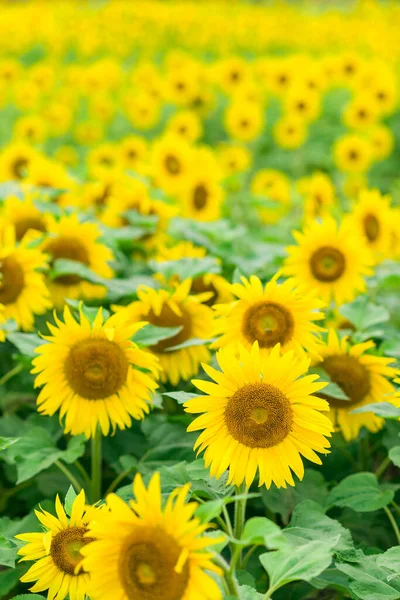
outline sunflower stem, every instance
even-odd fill
[[[397,542],[400,546],[400,531],[396,521],[390,509],[388,509],[385,505],[383,508],[389,519],[393,528],[394,532],[396,536]]]
[[[379,479],[384,473],[391,462],[389,458],[390,457],[386,457],[378,467],[375,472],[377,478]]]
[[[1,378],[0,379],[0,386],[3,385],[12,378],[23,370],[23,366],[21,362],[14,367],[14,368],[9,371]]]
[[[102,434],[99,426],[98,426],[95,434],[91,440],[91,465],[92,469],[91,474],[91,488],[92,502],[94,503],[101,499],[102,495]]]
[[[81,491],[82,487],[78,480],[77,479],[66,466],[66,465],[59,460],[58,459],[55,463],[55,464],[63,473],[70,482],[75,490],[76,493],[79,493]]]
[[[245,497],[240,499],[235,502],[234,534],[235,539],[240,540],[242,536],[243,531],[245,522],[246,508],[247,498]],[[234,554],[235,560],[232,560],[233,570],[235,570],[237,566],[240,570],[242,563],[242,552],[240,547],[238,552]],[[247,491],[246,485],[247,484],[243,483],[236,488],[236,495],[241,496],[245,495]]]
[[[234,596],[232,597],[240,599],[238,583],[232,570],[232,566],[227,563],[223,557],[219,554],[213,552],[213,556],[214,562],[220,566],[224,573],[224,581],[228,590],[229,595]]]

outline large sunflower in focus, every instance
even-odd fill
[[[81,311],[79,323],[73,318],[67,305],[64,310],[64,323],[54,316],[56,325],[47,324],[52,335],[43,337],[48,343],[38,347],[36,352],[40,355],[34,359],[32,373],[36,374],[35,387],[44,386],[37,397],[38,411],[46,415],[53,415],[59,409],[61,418],[65,417],[65,432],[74,435],[84,433],[86,437],[94,436],[98,423],[104,435],[108,434],[110,429],[130,427],[133,418],[139,420],[150,410],[151,398],[157,387],[155,380],[159,369],[156,358],[140,349],[130,339],[144,323],[120,325],[113,317],[105,321],[100,308],[92,325]]]
[[[249,280],[242,276],[242,284],[235,283],[230,287],[238,300],[228,304],[217,305],[215,309],[219,317],[216,321],[215,328],[216,334],[222,336],[215,342],[214,347],[223,347],[228,346],[233,348],[239,343],[250,349],[253,343],[257,341],[261,349],[270,350],[279,342],[283,351],[293,350],[300,354],[305,350],[313,354],[317,352],[318,339],[316,335],[321,329],[314,321],[323,319],[324,315],[319,310],[324,304],[316,298],[314,293],[302,291],[294,288],[293,281],[288,280],[279,285],[275,279],[267,283],[264,288],[258,276],[251,276]]]
[[[321,394],[329,403],[331,409],[329,415],[335,427],[341,430],[345,439],[349,441],[357,438],[360,430],[363,426],[373,433],[377,431],[384,425],[384,420],[373,413],[353,413],[354,409],[373,403],[387,401],[387,397],[394,392],[394,387],[387,379],[395,377],[396,369],[388,365],[396,361],[393,359],[365,353],[374,346],[374,342],[370,341],[352,346],[345,336],[341,341],[333,328],[329,332],[327,344],[320,349],[319,353],[322,357],[322,361],[317,365],[327,372],[331,380],[339,386],[350,400],[340,400],[325,394]]]
[[[35,315],[41,315],[51,307],[50,295],[46,286],[43,272],[48,266],[47,256],[38,249],[30,246],[31,238],[27,235],[17,244],[16,239],[15,228],[7,225],[0,233],[0,304],[4,304],[4,318],[15,320],[18,326],[27,332],[33,329]]]
[[[163,508],[159,474],[155,473],[146,489],[139,473],[135,478],[133,488],[134,498],[128,505],[118,496],[114,494],[107,495],[108,510],[104,510],[92,523],[88,534],[94,541],[81,549],[84,556],[83,566],[91,575],[90,597],[97,600],[221,600],[222,595],[218,586],[205,570],[220,574],[220,569],[213,564],[209,547],[220,541],[202,536],[209,524],[203,524],[193,515],[198,505],[194,502],[186,503],[189,485],[176,489],[168,498]]]
[[[164,382],[168,380],[175,386],[181,379],[186,380],[197,374],[200,363],[209,361],[210,355],[206,345],[190,345],[190,340],[195,338],[207,340],[211,338],[213,314],[211,308],[201,303],[203,299],[201,294],[197,296],[190,296],[190,290],[192,282],[189,278],[183,282],[172,291],[147,288],[138,289],[138,300],[125,307],[116,307],[118,318],[129,323],[145,321],[158,327],[181,327],[180,331],[168,338],[164,339],[149,347],[150,351],[158,357],[162,368],[161,379]],[[189,343],[186,347],[173,349],[185,343]],[[208,292],[206,298],[210,298]]]
[[[327,402],[313,395],[327,384],[316,382],[317,375],[304,376],[309,368],[309,359],[297,357],[292,351],[282,355],[278,343],[268,355],[260,352],[256,342],[249,351],[241,345],[238,359],[230,349],[221,349],[216,356],[222,372],[203,365],[206,372],[216,383],[199,380],[192,382],[207,395],[189,401],[184,405],[188,413],[204,413],[195,419],[187,431],[204,430],[197,439],[195,446],[199,453],[205,449],[204,460],[212,475],[218,478],[229,468],[228,482],[239,486],[244,480],[249,487],[259,472],[259,484],[269,488],[272,482],[278,487],[294,484],[292,470],[301,480],[304,474],[303,456],[315,463],[322,464],[316,452],[327,453],[330,445],[326,437],[331,435],[332,425],[328,417],[320,413],[330,409]]]
[[[110,278],[114,273],[108,264],[113,258],[111,250],[99,241],[100,231],[97,225],[93,223],[80,223],[76,215],[63,216],[58,222],[52,215],[47,216],[48,234],[42,245],[42,249],[49,254],[52,263],[59,259],[64,259],[79,262],[101,277]],[[81,298],[102,298],[106,292],[106,288],[102,285],[94,284],[84,280],[78,274],[67,274],[56,277],[48,282],[54,303],[57,308],[61,308],[64,304],[66,298],[72,299]]]
[[[292,276],[297,286],[316,291],[318,296],[327,302],[333,299],[338,306],[353,299],[357,293],[364,291],[365,287],[364,277],[372,275],[370,251],[364,245],[362,237],[343,224],[339,227],[332,218],[327,218],[322,222],[314,222],[305,226],[303,232],[294,232],[294,236],[299,245],[286,248],[289,255],[285,262],[282,271],[285,275]]]

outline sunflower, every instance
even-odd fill
[[[205,345],[190,345],[190,339],[202,339],[207,340],[211,338],[213,314],[211,308],[201,303],[203,295],[191,296],[189,291],[193,282],[189,279],[181,283],[174,289],[170,291],[164,289],[159,290],[143,287],[138,290],[138,300],[125,307],[115,307],[118,317],[123,321],[134,323],[145,321],[158,327],[178,327],[182,328],[176,334],[149,347],[150,351],[158,357],[162,368],[161,379],[164,383],[168,380],[175,386],[181,379],[186,380],[197,374],[200,363],[209,361],[210,357],[209,351]],[[188,342],[186,347],[174,349],[174,347]]]
[[[365,291],[365,284],[364,277],[372,275],[370,252],[363,243],[363,238],[344,223],[339,227],[333,219],[329,217],[321,222],[312,222],[305,226],[303,232],[294,232],[294,236],[299,245],[286,248],[289,255],[285,262],[282,271],[284,275],[292,276],[297,286],[316,291],[320,298],[327,302],[334,300],[338,306],[351,300],[360,292]]]
[[[334,150],[334,157],[338,169],[344,172],[355,173],[363,173],[369,170],[373,156],[373,149],[371,144],[368,139],[366,139],[356,134],[347,134],[335,141]]]
[[[169,120],[167,124],[167,131],[175,135],[181,136],[190,143],[194,143],[201,137],[203,132],[202,123],[199,117],[194,110],[182,110],[173,115]]]
[[[122,164],[117,146],[115,144],[105,143],[96,147],[89,152],[87,158],[87,164],[90,175],[93,179],[102,178],[103,174],[106,174],[110,171],[121,169]]]
[[[290,180],[283,172],[273,169],[261,169],[255,173],[251,182],[251,190],[253,194],[264,197],[277,204],[275,208],[260,208],[260,215],[264,223],[274,223],[281,219],[287,212],[289,208],[291,199]]]
[[[134,92],[130,91],[125,98],[125,112],[130,121],[135,128],[144,131],[152,129],[160,121],[160,102],[150,93],[143,91],[139,93],[135,90]]]
[[[302,121],[309,122],[314,121],[319,116],[320,110],[320,96],[317,91],[306,86],[294,85],[288,92],[287,96],[285,98],[285,112],[290,115],[293,115]]]
[[[394,136],[390,128],[382,124],[374,126],[369,132],[369,138],[373,151],[374,159],[378,161],[383,160],[390,156],[392,154],[394,147]]]
[[[102,278],[112,278],[113,272],[107,263],[113,259],[112,251],[99,241],[100,231],[96,224],[87,222],[80,223],[76,214],[61,217],[58,222],[52,215],[46,216],[48,235],[42,244],[42,249],[50,255],[52,265],[57,259],[66,259],[81,263]],[[72,299],[81,298],[102,298],[106,292],[106,288],[102,285],[95,284],[82,280],[80,276],[75,274],[66,274],[50,279],[48,284],[55,306],[60,309],[64,304],[66,298]]]
[[[138,136],[130,136],[125,138],[120,142],[119,149],[120,157],[122,164],[126,169],[137,170],[141,163],[147,159],[148,151],[148,146],[145,138]]]
[[[56,161],[41,157],[34,161],[29,170],[28,176],[26,180],[28,184],[44,188],[53,188],[62,190],[64,189],[68,190],[74,184],[63,165],[62,165]]]
[[[27,543],[17,551],[23,561],[36,561],[21,578],[22,583],[36,582],[29,590],[34,593],[41,592],[48,590],[48,598],[54,600],[64,600],[67,596],[71,600],[82,600],[87,596],[90,576],[81,566],[83,558],[80,550],[92,540],[84,535],[88,530],[88,523],[100,510],[93,507],[85,507],[85,494],[83,489],[75,499],[72,506],[70,518],[66,513],[57,494],[55,505],[57,517],[44,510],[34,510],[37,517],[45,530],[37,533],[27,533],[16,535],[17,539]]]
[[[241,101],[236,100],[226,109],[224,117],[225,128],[229,135],[234,139],[243,142],[249,142],[257,138],[261,133],[265,124],[264,111],[262,106],[259,102]]]
[[[229,176],[246,171],[250,166],[252,158],[250,152],[246,147],[237,145],[223,145],[219,150],[219,154],[218,158],[222,169],[226,176]]]
[[[189,484],[176,489],[169,496],[163,509],[159,473],[154,473],[146,490],[140,474],[136,475],[133,486],[134,499],[128,505],[116,494],[107,495],[108,510],[103,510],[91,525],[87,536],[94,541],[81,549],[84,556],[83,566],[91,575],[90,595],[93,600],[108,600],[112,598],[143,600],[220,600],[222,595],[218,585],[205,571],[221,574],[220,569],[213,564],[209,547],[220,541],[202,535],[209,526],[193,516],[198,505],[194,502],[186,503],[189,488]]]
[[[131,427],[132,418],[141,419],[150,411],[151,395],[157,387],[155,379],[159,369],[156,358],[150,354],[140,350],[131,338],[145,323],[137,323],[121,326],[114,317],[104,320],[101,307],[92,325],[80,309],[79,322],[74,319],[68,306],[64,306],[64,323],[54,315],[56,325],[48,324],[51,335],[42,337],[48,342],[38,347],[35,351],[40,355],[32,361],[34,367],[32,373],[36,374],[35,387],[44,386],[37,397],[38,410],[41,414],[52,415],[60,409],[60,418],[65,417],[65,432],[74,435],[84,434],[88,438],[94,435],[98,424],[105,436],[111,429]]]
[[[32,236],[26,236],[17,244],[15,228],[10,225],[0,231],[0,304],[4,305],[4,315],[6,319],[13,319],[25,332],[33,329],[35,316],[45,313],[51,306],[50,295],[46,286],[44,274],[40,271],[48,268],[47,256],[38,249],[31,246]]]
[[[23,116],[16,120],[14,127],[14,134],[15,138],[30,144],[38,144],[44,142],[47,136],[47,128],[45,120],[41,117],[37,115]]]
[[[40,210],[35,206],[33,198],[31,196],[27,196],[23,199],[12,196],[5,199],[1,211],[2,216],[6,222],[13,225],[15,229],[16,238],[19,242],[29,230],[33,230],[41,232],[46,232],[46,221]]]
[[[331,210],[335,203],[336,198],[335,189],[331,178],[324,173],[320,172],[314,172],[311,177],[303,178],[299,183],[298,190],[304,199],[304,213],[306,219],[314,219],[318,217],[325,217],[329,215]]]
[[[374,126],[379,117],[379,109],[375,100],[370,95],[363,93],[361,97],[353,99],[346,108],[343,114],[343,122],[350,128],[362,130]]]
[[[293,281],[288,280],[279,285],[275,278],[263,286],[258,277],[252,275],[249,280],[241,276],[242,283],[236,283],[231,286],[232,291],[238,300],[214,307],[218,316],[215,325],[215,334],[222,336],[212,345],[219,348],[227,346],[233,348],[239,343],[249,349],[256,340],[260,348],[269,351],[279,342],[283,351],[292,350],[299,354],[305,351],[315,354],[317,350],[318,340],[317,334],[322,330],[314,321],[323,319],[325,315],[319,310],[324,304],[315,297],[315,293],[295,289]]]
[[[180,193],[180,197],[182,208],[182,215],[185,217],[195,219],[199,221],[213,221],[221,218],[221,209],[224,197],[224,191],[216,174],[211,171],[201,168],[196,168],[186,179],[183,185]]]
[[[0,154],[0,181],[21,180],[26,178],[32,166],[40,155],[37,151],[28,144],[21,142],[17,142],[5,147]]]
[[[278,487],[294,484],[291,469],[301,480],[305,474],[301,455],[320,465],[321,461],[315,451],[326,454],[330,445],[327,439],[333,429],[330,420],[319,411],[329,411],[328,402],[312,395],[327,384],[316,382],[317,375],[302,376],[308,371],[309,361],[290,352],[282,354],[278,343],[269,354],[260,353],[258,344],[254,343],[250,350],[239,345],[239,358],[228,348],[221,349],[216,355],[221,371],[204,365],[206,372],[216,383],[199,380],[193,381],[194,385],[208,395],[185,402],[186,411],[192,413],[204,413],[193,421],[187,431],[203,430],[194,446],[200,452],[205,450],[205,465],[210,467],[210,475],[218,478],[229,468],[228,483],[239,485],[244,481],[250,486],[259,470],[259,484],[269,488],[272,482]]]
[[[167,134],[156,142],[153,147],[152,160],[153,175],[158,185],[168,193],[174,193],[181,187],[190,171],[191,163],[191,147],[182,137],[171,134]]]
[[[308,132],[306,124],[304,120],[293,114],[287,114],[280,118],[276,123],[273,130],[274,139],[277,145],[288,150],[293,150],[302,146],[306,141]]]
[[[393,227],[393,212],[391,208],[391,198],[388,196],[384,196],[376,189],[373,190],[363,189],[360,193],[358,201],[348,218],[349,226],[363,238],[366,246],[370,248],[373,253],[376,260],[382,260],[390,255],[391,239],[391,234]]]
[[[393,378],[397,372],[395,368],[389,366],[395,359],[365,353],[375,345],[371,340],[360,344],[351,345],[345,336],[341,341],[336,332],[330,328],[328,336],[327,344],[321,347],[319,352],[323,360],[317,365],[329,375],[330,379],[342,389],[350,400],[340,400],[324,394],[321,395],[329,402],[330,408],[329,415],[335,427],[341,430],[346,441],[356,439],[362,426],[375,433],[383,426],[384,420],[378,417],[373,413],[354,413],[354,409],[373,403],[385,401],[387,396],[394,392],[394,388],[387,378]]]

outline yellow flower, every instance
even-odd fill
[[[283,274],[293,277],[296,285],[309,290],[315,290],[318,296],[327,303],[333,300],[339,306],[345,302],[351,301],[357,294],[365,290],[365,284],[364,277],[372,275],[371,258],[368,249],[364,246],[362,237],[343,224],[339,227],[333,219],[328,217],[322,222],[312,222],[305,226],[303,232],[294,232],[294,236],[299,245],[286,248],[289,255],[286,259],[282,270]]]
[[[125,99],[125,103],[126,107],[125,111],[127,116],[135,128],[145,131],[153,128],[158,122],[160,118],[160,102],[147,92],[142,92],[138,93],[135,91],[128,94]]]
[[[224,196],[224,192],[216,174],[209,170],[200,166],[194,170],[187,178],[180,193],[180,197],[182,206],[182,213],[184,217],[195,219],[201,221],[213,221],[221,218],[221,209]]]
[[[392,154],[394,147],[394,137],[392,131],[386,126],[381,124],[374,127],[368,133],[370,142],[373,150],[374,160],[384,160]]]
[[[365,353],[375,345],[371,340],[360,344],[351,345],[345,336],[341,341],[336,332],[330,328],[327,344],[321,347],[319,352],[323,359],[317,366],[326,371],[332,381],[338,385],[344,392],[350,400],[340,400],[325,394],[321,394],[329,403],[331,409],[329,415],[336,428],[341,430],[346,441],[356,439],[362,426],[373,432],[377,431],[384,425],[384,420],[371,413],[352,413],[354,409],[373,403],[387,401],[387,396],[394,392],[394,388],[387,378],[393,378],[397,370],[389,365],[396,360],[389,358]]]
[[[335,203],[336,197],[335,188],[329,176],[321,172],[314,172],[311,177],[303,179],[299,186],[299,191],[304,197],[304,212],[306,219],[314,219],[317,217],[326,217],[330,212],[332,207]]]
[[[239,343],[249,349],[256,340],[261,350],[270,350],[279,342],[283,351],[294,350],[298,355],[306,351],[314,355],[317,350],[318,340],[318,334],[321,329],[314,321],[323,319],[324,315],[319,310],[324,304],[316,298],[315,293],[294,288],[293,281],[288,280],[279,285],[274,278],[263,287],[259,277],[251,276],[249,280],[242,276],[242,283],[232,284],[231,289],[238,300],[227,304],[217,305],[215,308],[218,318],[215,323],[215,334],[222,336],[214,343],[214,347],[226,347],[235,348]]]
[[[87,160],[88,168],[90,175],[93,179],[102,178],[103,174],[111,171],[120,169],[121,165],[119,152],[117,147],[115,144],[105,143],[93,149],[88,153]]]
[[[92,325],[80,309],[79,323],[72,317],[69,307],[64,307],[64,323],[54,313],[55,325],[47,324],[52,335],[42,337],[48,342],[38,347],[35,351],[40,355],[32,361],[33,366],[32,373],[36,374],[35,387],[43,386],[37,398],[38,411],[45,415],[52,415],[60,410],[60,418],[65,418],[65,432],[74,435],[84,434],[87,438],[94,436],[98,425],[104,435],[108,435],[111,427],[114,433],[116,427],[123,429],[131,426],[132,417],[137,420],[142,419],[150,411],[151,397],[157,387],[155,379],[159,369],[156,358],[138,348],[131,338],[145,323],[128,324],[121,325],[112,317],[104,321],[101,307]]]
[[[133,170],[137,170],[141,163],[146,160],[148,153],[148,146],[146,140],[139,136],[130,136],[123,139],[120,143],[119,151],[122,164],[126,169]]]
[[[30,165],[28,176],[26,180],[29,184],[36,186],[50,189],[53,188],[62,190],[72,188],[72,181],[63,165],[53,160],[43,158],[39,158],[33,162],[31,166]]]
[[[87,536],[94,541],[83,548],[84,559],[83,566],[91,575],[90,597],[94,600],[128,599],[143,600],[155,599],[172,600],[221,600],[222,594],[217,584],[206,571],[221,574],[220,569],[213,564],[209,547],[219,541],[202,535],[209,526],[193,516],[198,504],[194,502],[185,503],[189,490],[189,484],[174,490],[167,499],[163,508],[159,473],[154,473],[146,490],[140,474],[136,475],[133,486],[134,499],[127,504],[116,494],[107,495],[107,506],[91,525]]]
[[[301,455],[315,463],[322,464],[316,452],[327,454],[330,445],[327,439],[333,429],[329,418],[320,412],[330,410],[327,402],[313,395],[327,385],[316,381],[317,375],[304,376],[309,366],[309,359],[297,357],[292,351],[281,355],[279,344],[274,347],[269,355],[260,352],[256,342],[249,351],[240,345],[239,349],[240,359],[230,349],[222,349],[216,354],[221,371],[204,365],[206,372],[216,383],[198,380],[192,382],[207,395],[189,401],[184,405],[188,413],[204,413],[195,419],[189,427],[188,431],[204,430],[197,439],[195,447],[199,452],[205,450],[204,458],[211,475],[218,478],[229,468],[228,482],[239,486],[244,480],[248,488],[255,478],[258,469],[259,486],[264,485],[269,488],[273,482],[278,488],[294,484],[291,469],[301,481],[305,472]]]
[[[45,232],[47,227],[45,218],[39,209],[35,206],[33,197],[28,195],[22,199],[12,196],[5,199],[1,210],[1,214],[6,223],[13,225],[15,229],[16,240],[20,241],[30,229],[40,232]]]
[[[363,189],[360,193],[358,201],[353,207],[353,210],[347,218],[349,227],[362,237],[366,246],[372,251],[376,260],[379,261],[390,256],[394,215],[390,205],[391,201],[390,196],[383,196],[377,189],[373,190]]]
[[[153,289],[143,287],[138,289],[138,300],[125,307],[115,307],[118,318],[129,323],[134,323],[145,321],[158,327],[182,328],[176,334],[158,342],[148,348],[159,360],[162,368],[161,379],[164,383],[168,380],[175,386],[181,379],[185,381],[197,373],[200,363],[209,361],[210,353],[205,345],[190,345],[190,339],[210,339],[212,334],[212,322],[213,314],[211,308],[201,303],[202,298],[189,295],[192,282],[189,278],[180,284],[172,292],[162,289],[157,291]],[[174,347],[187,343],[186,347],[174,349]]]
[[[56,516],[44,510],[35,510],[36,516],[44,528],[43,532],[18,534],[14,537],[26,543],[17,553],[22,556],[21,561],[36,561],[21,578],[21,582],[36,582],[29,590],[33,593],[42,592],[48,590],[48,598],[54,600],[64,600],[67,596],[71,600],[83,600],[88,592],[90,575],[82,567],[83,556],[81,552],[83,547],[90,542],[90,538],[85,537],[89,521],[100,513],[100,509],[85,506],[85,494],[83,489],[75,499],[73,503],[70,517],[68,517],[57,494],[55,505]]]
[[[15,123],[14,128],[14,134],[16,139],[32,144],[37,144],[43,142],[47,136],[47,130],[45,121],[39,115],[33,115],[31,116],[20,117]]]
[[[192,110],[182,110],[171,117],[167,124],[167,131],[171,133],[182,137],[190,143],[196,142],[202,135],[203,130],[201,121],[197,114]]]
[[[290,184],[289,178],[282,172],[272,169],[262,169],[255,173],[251,182],[251,190],[253,194],[265,197],[271,201],[276,202],[276,208],[260,208],[260,214],[264,223],[275,223],[286,214],[289,208],[291,199]]]
[[[251,163],[251,155],[248,149],[243,146],[235,145],[224,145],[219,150],[219,161],[224,172],[227,176],[246,171],[249,167]]]
[[[4,329],[6,321],[5,314],[5,309],[4,305],[0,304],[0,342],[4,342],[5,340],[5,329]]]
[[[30,145],[23,142],[17,142],[3,148],[5,149],[0,154],[0,181],[21,180],[26,178],[32,166],[39,156],[38,152],[33,149]]]
[[[353,173],[363,173],[369,170],[373,156],[373,150],[370,142],[366,139],[355,134],[347,134],[337,140],[334,146],[334,156],[337,167],[342,171]]]
[[[224,117],[225,127],[229,135],[234,139],[243,142],[248,142],[253,140],[259,136],[265,124],[264,113],[262,105],[258,102],[245,101],[245,102],[234,101],[226,110]]]
[[[59,259],[65,259],[79,262],[101,277],[110,279],[114,273],[108,264],[113,258],[111,250],[99,241],[101,231],[96,224],[87,222],[80,223],[76,214],[62,217],[58,222],[52,215],[46,215],[47,227],[47,236],[41,246],[44,251],[49,254],[52,264]],[[66,298],[72,299],[81,298],[87,299],[104,297],[107,289],[102,285],[94,284],[84,280],[79,275],[71,274],[65,274],[48,281],[48,286],[52,296],[54,304],[57,308],[61,308],[64,304]]]
[[[308,122],[315,120],[319,116],[320,110],[320,100],[318,92],[306,86],[295,85],[289,90],[287,95],[285,98],[285,110],[287,114],[292,115],[303,121]]]
[[[307,130],[307,126],[304,120],[293,114],[289,114],[284,116],[276,122],[273,131],[274,139],[277,145],[288,150],[293,150],[298,148],[304,144],[307,138],[308,131]]]
[[[379,109],[375,100],[367,94],[362,94],[361,96],[352,100],[345,110],[343,116],[343,121],[349,128],[358,129],[365,129],[374,125],[378,119],[379,115]]]
[[[32,240],[31,236],[25,236],[17,245],[14,226],[6,226],[0,233],[0,303],[4,305],[4,315],[6,319],[14,319],[19,327],[28,332],[33,329],[35,315],[41,315],[51,307],[50,295],[46,286],[44,275],[40,271],[48,268],[47,256],[38,249],[29,245]]]
[[[191,148],[187,142],[182,139],[182,137],[171,134],[167,134],[153,145],[152,162],[153,175],[156,181],[166,192],[174,193],[181,188],[191,168]]]

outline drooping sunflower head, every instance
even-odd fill
[[[5,200],[2,206],[2,215],[6,221],[14,226],[17,241],[20,241],[29,230],[44,232],[46,231],[46,222],[44,216],[34,203],[34,198],[28,195],[22,199],[12,196],[6,199]]]
[[[293,350],[300,354],[306,351],[312,353],[317,353],[318,334],[321,329],[314,321],[323,319],[323,314],[319,310],[324,304],[311,292],[305,292],[294,287],[293,281],[288,280],[279,285],[275,278],[263,286],[259,278],[252,275],[249,280],[244,277],[240,278],[243,282],[232,285],[232,291],[238,299],[229,305],[215,306],[218,317],[215,323],[215,334],[222,336],[215,342],[214,347],[223,347],[227,346],[233,348],[239,343],[250,349],[254,342],[258,342],[260,349],[269,352],[278,342],[284,351]]]
[[[331,380],[341,388],[348,398],[347,400],[338,399],[326,394],[321,394],[329,403],[331,409],[329,415],[336,429],[340,430],[347,441],[357,438],[360,430],[363,426],[373,433],[377,431],[383,426],[384,421],[373,413],[353,413],[354,409],[373,403],[387,401],[387,397],[393,393],[395,387],[388,381],[396,375],[396,369],[390,366],[394,359],[367,353],[375,346],[372,341],[351,345],[346,337],[340,338],[334,330],[330,328],[327,343],[321,347],[319,352],[323,360],[317,365],[328,374]]]
[[[199,452],[205,450],[204,458],[212,476],[219,477],[229,468],[228,482],[239,486],[244,480],[249,487],[258,473],[260,486],[265,485],[269,488],[273,481],[279,488],[294,484],[291,470],[302,480],[304,471],[301,455],[318,464],[320,460],[315,451],[327,454],[332,426],[330,420],[320,412],[330,410],[327,402],[312,395],[326,385],[315,381],[319,376],[312,375],[306,376],[310,361],[291,352],[282,354],[278,343],[269,354],[260,353],[257,342],[248,350],[239,345],[239,358],[231,349],[221,349],[217,354],[217,359],[222,372],[203,365],[206,372],[216,383],[199,380],[192,382],[207,395],[189,401],[184,405],[188,413],[204,413],[195,419],[187,431],[204,430],[197,439],[195,447]]]
[[[197,507],[195,502],[185,503],[189,489],[187,485],[177,489],[168,497],[164,509],[161,503],[160,475],[155,472],[146,490],[140,475],[136,475],[133,486],[134,498],[128,505],[114,493],[107,496],[108,511],[104,510],[91,525],[87,535],[95,540],[82,549],[84,556],[83,566],[91,575],[91,595],[98,600],[106,600],[117,597],[122,600],[187,600],[198,597],[207,600],[219,600],[223,597],[218,586],[205,570],[219,574],[220,570],[213,564],[209,548],[217,541],[200,537],[209,526],[201,523],[193,514]]]
[[[37,248],[31,246],[31,236],[26,236],[17,244],[15,227],[7,225],[4,229],[0,229],[0,304],[4,304],[4,315],[6,319],[12,319],[16,321],[17,325],[25,331],[33,330],[35,315],[41,315],[52,306],[49,293],[45,281],[44,271],[48,268],[48,257]]]
[[[71,314],[69,307],[64,307],[64,323],[54,315],[55,325],[48,324],[51,335],[42,337],[49,343],[41,345],[36,350],[39,356],[34,359],[32,373],[36,374],[35,387],[43,386],[37,398],[38,411],[45,415],[52,415],[59,410],[61,419],[65,417],[65,432],[74,435],[84,433],[86,437],[94,436],[98,424],[104,435],[117,428],[124,429],[131,425],[132,418],[141,419],[149,412],[152,395],[157,387],[156,380],[159,371],[158,362],[154,356],[139,349],[130,339],[144,323],[120,324],[113,318],[104,321],[101,308],[92,324],[80,310],[80,318],[77,322]]]
[[[174,328],[174,333],[170,337],[161,340],[148,349],[157,356],[163,369],[160,377],[163,382],[168,380],[175,386],[180,379],[187,380],[198,372],[200,362],[209,362],[210,354],[206,346],[206,340],[211,339],[213,314],[211,308],[202,303],[202,294],[195,296],[190,295],[192,280],[188,279],[181,283],[171,290],[155,290],[147,287],[139,288],[138,293],[138,300],[125,307],[115,307],[118,318],[129,323],[134,323],[145,321],[158,327],[167,327]],[[205,344],[191,345],[190,339],[205,339]],[[209,299],[209,292],[205,298]]]
[[[45,530],[38,533],[26,533],[15,536],[26,544],[18,552],[22,561],[36,561],[21,578],[22,582],[36,583],[29,590],[34,593],[49,590],[48,595],[59,600],[64,600],[69,594],[70,598],[84,598],[89,588],[89,575],[82,565],[83,556],[80,551],[92,540],[87,535],[89,521],[100,513],[100,509],[85,506],[85,494],[83,489],[73,502],[70,516],[67,515],[57,494],[55,505],[57,517],[42,509],[34,512]]]
[[[297,286],[304,287],[309,290],[316,290],[318,295],[326,302],[333,300],[339,305],[352,300],[357,293],[365,289],[365,277],[372,274],[370,251],[365,247],[362,237],[344,223],[339,227],[332,218],[328,217],[323,222],[312,222],[305,226],[302,232],[295,232],[294,236],[299,245],[286,248],[289,255],[284,264],[283,271],[285,275],[292,276]]]
[[[113,259],[112,251],[104,244],[99,241],[101,231],[95,223],[80,223],[76,214],[62,217],[58,222],[51,214],[46,217],[48,234],[42,245],[43,249],[50,257],[52,267],[59,258],[74,261],[84,265],[101,277],[106,279],[112,277],[113,272],[108,263]],[[67,274],[54,277],[48,283],[55,306],[61,308],[64,304],[66,298],[101,298],[106,294],[106,288],[102,285],[93,284],[83,280],[78,274]]]

